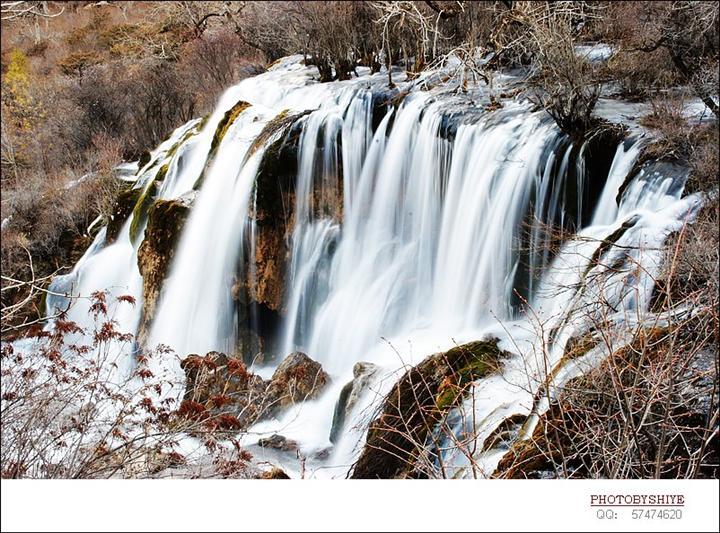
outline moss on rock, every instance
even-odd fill
[[[142,189],[137,202],[133,210],[130,228],[130,238],[133,243],[140,237],[140,232],[147,219],[148,211],[153,203],[153,199],[157,193],[159,183],[163,181],[169,168],[169,162],[167,162],[156,172],[152,179],[148,181]]]
[[[140,343],[145,342],[150,324],[154,315],[158,298],[162,284],[167,275],[168,271],[176,250],[176,245],[190,211],[189,204],[180,200],[157,200],[151,206],[148,213],[148,223],[145,229],[144,238],[138,250],[138,266],[143,279],[143,303],[142,316],[138,336]]]
[[[113,243],[117,238],[123,226],[129,217],[133,212],[136,205],[141,195],[142,190],[133,188],[124,191],[119,194],[115,200],[112,217],[107,224],[106,239],[107,244]]]
[[[210,151],[211,157],[214,156],[218,148],[230,127],[242,112],[249,108],[251,104],[245,101],[239,101],[224,114],[223,118],[219,122],[212,140]]]
[[[218,149],[230,127],[242,112],[251,107],[251,104],[245,101],[239,101],[231,108],[226,112],[218,124],[215,131],[208,154],[205,165],[200,175],[193,186],[193,190],[199,190],[203,184],[207,170],[210,166],[216,155]]]
[[[400,379],[385,399],[380,416],[371,423],[363,452],[353,468],[352,477],[360,479],[376,478],[421,477],[415,470],[413,458],[418,454],[418,443],[423,443],[446,411],[458,405],[473,382],[498,371],[505,355],[498,347],[497,340],[482,340],[460,345],[446,352],[432,355],[410,370]]]

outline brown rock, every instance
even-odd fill
[[[106,240],[107,244],[111,244],[116,240],[118,235],[124,224],[131,215],[140,196],[141,192],[141,188],[131,188],[120,193],[115,200],[112,217],[107,225],[106,236]]]
[[[249,372],[241,360],[230,358],[220,352],[210,352],[204,357],[190,355],[180,363],[185,372],[187,381],[184,402],[201,406],[210,418],[219,418],[225,415],[232,415],[237,421],[233,420],[234,429],[242,429],[262,419],[266,414],[266,393],[267,383],[259,377]]]
[[[278,367],[273,375],[267,390],[268,399],[272,404],[272,409],[284,408],[300,402],[317,398],[330,382],[329,375],[322,369],[321,365],[301,352],[295,352],[287,356]]]
[[[475,380],[496,372],[500,367],[504,353],[498,348],[496,339],[468,343],[454,348],[446,352],[431,355],[406,373],[393,388],[385,399],[380,416],[371,423],[364,448],[352,471],[352,478],[360,479],[424,477],[416,467],[415,458],[424,451],[422,447],[430,433],[445,412],[461,402],[465,393]]]
[[[218,352],[210,352],[204,357],[194,354],[185,358],[180,364],[186,375],[186,390],[180,412],[208,421],[219,420],[228,429],[239,430],[276,414],[282,409],[299,402],[315,398],[322,392],[330,380],[319,364],[302,353],[296,352],[287,357],[279,367],[269,382],[250,372],[243,361]],[[275,435],[264,441],[270,447],[291,448],[298,445],[290,441],[281,442],[282,436]]]
[[[298,444],[296,441],[290,440],[283,436],[278,434],[274,434],[267,438],[259,439],[258,446],[265,448],[269,448],[284,451],[294,451],[298,449]]]
[[[158,298],[163,283],[166,277],[176,250],[176,246],[190,211],[191,199],[160,200],[155,201],[149,211],[147,224],[143,241],[138,250],[138,266],[143,279],[143,305],[141,322],[139,328],[138,339],[142,345],[147,337],[149,326],[154,316]]]
[[[283,470],[277,467],[273,467],[272,469],[259,475],[257,479],[291,479]]]

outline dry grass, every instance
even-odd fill
[[[674,161],[689,167],[690,173],[686,188],[686,192],[710,192],[718,189],[718,172],[720,144],[718,122],[714,120],[698,123],[691,123],[686,116],[686,100],[681,97],[656,97],[651,101],[652,111],[641,119],[642,124],[653,131],[657,138],[646,149],[643,155],[643,160],[653,159]]]
[[[564,385],[528,439],[516,443],[501,461],[494,476],[506,478],[568,477],[573,478],[717,478],[720,474],[718,452],[719,392],[720,300],[718,296],[718,205],[716,199],[707,203],[694,222],[669,238],[664,268],[657,282],[652,306],[657,318],[626,326],[631,339],[619,347],[607,340],[614,337],[603,323],[597,323],[595,336],[610,354],[598,367]]]

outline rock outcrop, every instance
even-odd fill
[[[210,352],[204,357],[192,354],[182,361],[181,365],[186,375],[186,390],[183,404],[195,406],[196,410],[202,407],[209,417],[216,418],[232,415],[237,421],[238,429],[242,429],[265,417],[267,413],[266,389],[268,384],[261,378],[249,372],[243,362],[218,352]]]
[[[364,391],[368,388],[370,384],[375,377],[379,368],[378,366],[372,363],[364,362],[357,362],[353,368],[353,374],[354,378],[344,386],[341,392],[335,408],[329,441],[334,444],[336,443],[348,417],[349,417]]]
[[[186,220],[189,215],[193,197],[189,196],[178,199],[155,201],[149,209],[148,220],[143,241],[138,250],[138,265],[140,273],[143,278],[143,303],[142,316],[138,334],[138,339],[141,344],[146,340],[149,326],[154,316],[159,294],[175,253],[177,244]]]
[[[255,477],[255,479],[291,479],[283,470],[277,467],[273,467],[273,468]]]
[[[298,449],[298,443],[283,436],[278,434],[273,434],[272,436],[265,438],[259,439],[258,446],[265,448],[273,449],[281,451],[294,451]]]
[[[114,202],[112,218],[108,221],[106,233],[106,244],[112,244],[116,240],[123,226],[127,220],[132,214],[135,207],[141,195],[142,189],[138,188],[130,188],[120,193],[116,198]]]
[[[261,158],[255,182],[255,189],[249,215],[256,223],[252,249],[243,255],[243,263],[232,287],[232,297],[236,304],[237,314],[238,334],[236,350],[248,364],[258,361],[267,363],[276,359],[277,348],[269,341],[276,337],[277,328],[280,324],[286,286],[285,279],[291,248],[291,239],[295,202],[295,181],[297,174],[297,152],[301,130],[298,121],[304,114],[291,114],[284,112],[269,122],[250,148],[250,153],[257,152],[277,135],[277,139],[266,146]]]
[[[275,371],[269,384],[266,393],[271,406],[274,412],[288,407],[294,404],[317,398],[324,390],[330,382],[329,375],[322,369],[321,365],[310,358],[302,352],[294,352],[285,358]]]
[[[505,355],[498,347],[496,339],[473,342],[456,347],[446,352],[432,355],[408,371],[398,382],[386,397],[379,417],[371,423],[364,448],[358,460],[353,467],[351,477],[358,479],[380,479],[424,477],[416,468],[416,459],[421,451],[419,447],[424,443],[444,413],[460,403],[465,393],[475,380],[485,377],[499,370]]]
[[[180,413],[206,420],[220,420],[228,423],[230,429],[241,430],[257,422],[274,416],[293,404],[316,398],[324,391],[330,380],[319,364],[300,352],[290,354],[278,368],[270,380],[265,380],[249,371],[243,361],[218,352],[210,352],[206,356],[190,355],[180,363],[186,375],[186,389]],[[266,446],[281,449],[292,449],[292,442],[276,434],[263,442]]]
[[[297,174],[297,153],[301,131],[298,122],[304,114],[294,114],[282,113],[267,125],[250,150],[257,150],[273,136],[281,132],[281,136],[266,148],[260,162],[255,185],[255,202],[250,214],[256,223],[255,254],[249,257],[245,270],[248,275],[245,286],[249,300],[275,311],[280,311],[283,302],[285,269],[289,255],[295,203],[295,182]]]

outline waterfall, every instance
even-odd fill
[[[179,354],[202,353],[219,349],[227,352],[233,350],[233,316],[231,294],[234,270],[241,250],[250,193],[261,153],[248,154],[250,146],[270,117],[254,107],[249,107],[233,122],[219,146],[216,158],[211,164],[178,247],[177,257],[164,287],[162,298],[150,336],[150,345],[165,343]],[[223,149],[231,144],[233,149]]]
[[[180,357],[214,350],[236,352],[238,327],[232,291],[242,273],[243,257],[255,257],[258,230],[252,216],[256,179],[267,148],[285,133],[282,129],[265,138],[263,132],[289,110],[309,112],[298,120],[297,170],[281,326],[277,338],[281,358],[294,350],[304,351],[330,373],[333,383],[320,399],[293,406],[277,418],[258,423],[244,442],[254,444],[258,434],[278,432],[299,442],[305,454],[328,448],[333,409],[343,386],[353,378],[353,366],[360,361],[376,363],[382,370],[360,402],[319,475],[344,475],[363,442],[368,420],[405,368],[454,345],[492,335],[513,355],[501,374],[477,382],[472,410],[479,443],[501,422],[514,414],[537,416],[544,408],[533,399],[549,366],[559,365],[567,340],[586,329],[601,300],[610,302],[616,311],[615,321],[626,320],[646,309],[664,238],[692,213],[697,197],[682,198],[684,178],[676,172],[646,169],[631,175],[643,146],[642,134],[633,132],[612,148],[607,173],[589,159],[591,140],[568,139],[545,113],[524,100],[506,100],[500,110],[482,110],[482,95],[464,99],[441,89],[418,90],[400,75],[392,103],[382,86],[386,76],[361,69],[357,80],[317,84],[314,67],[302,66],[299,57],[290,57],[268,71],[228,90],[211,116],[178,129],[137,172],[135,186],[143,197],[156,187],[155,198],[173,199],[199,188],[162,290],[147,344],[168,344]],[[110,245],[103,229],[71,274],[54,282],[53,292],[71,292],[78,297],[104,288],[133,295],[139,304],[120,319],[125,330],[137,332],[143,287],[136,260],[147,215],[137,208]],[[450,450],[444,463],[461,476],[468,463]],[[477,454],[489,474],[500,457],[498,449]],[[71,317],[82,322],[88,307],[77,297]],[[164,363],[177,378],[184,376],[175,359]],[[68,300],[52,298],[50,309],[61,309]],[[455,431],[466,429],[467,420],[456,419]],[[560,376],[577,370],[558,366]]]

